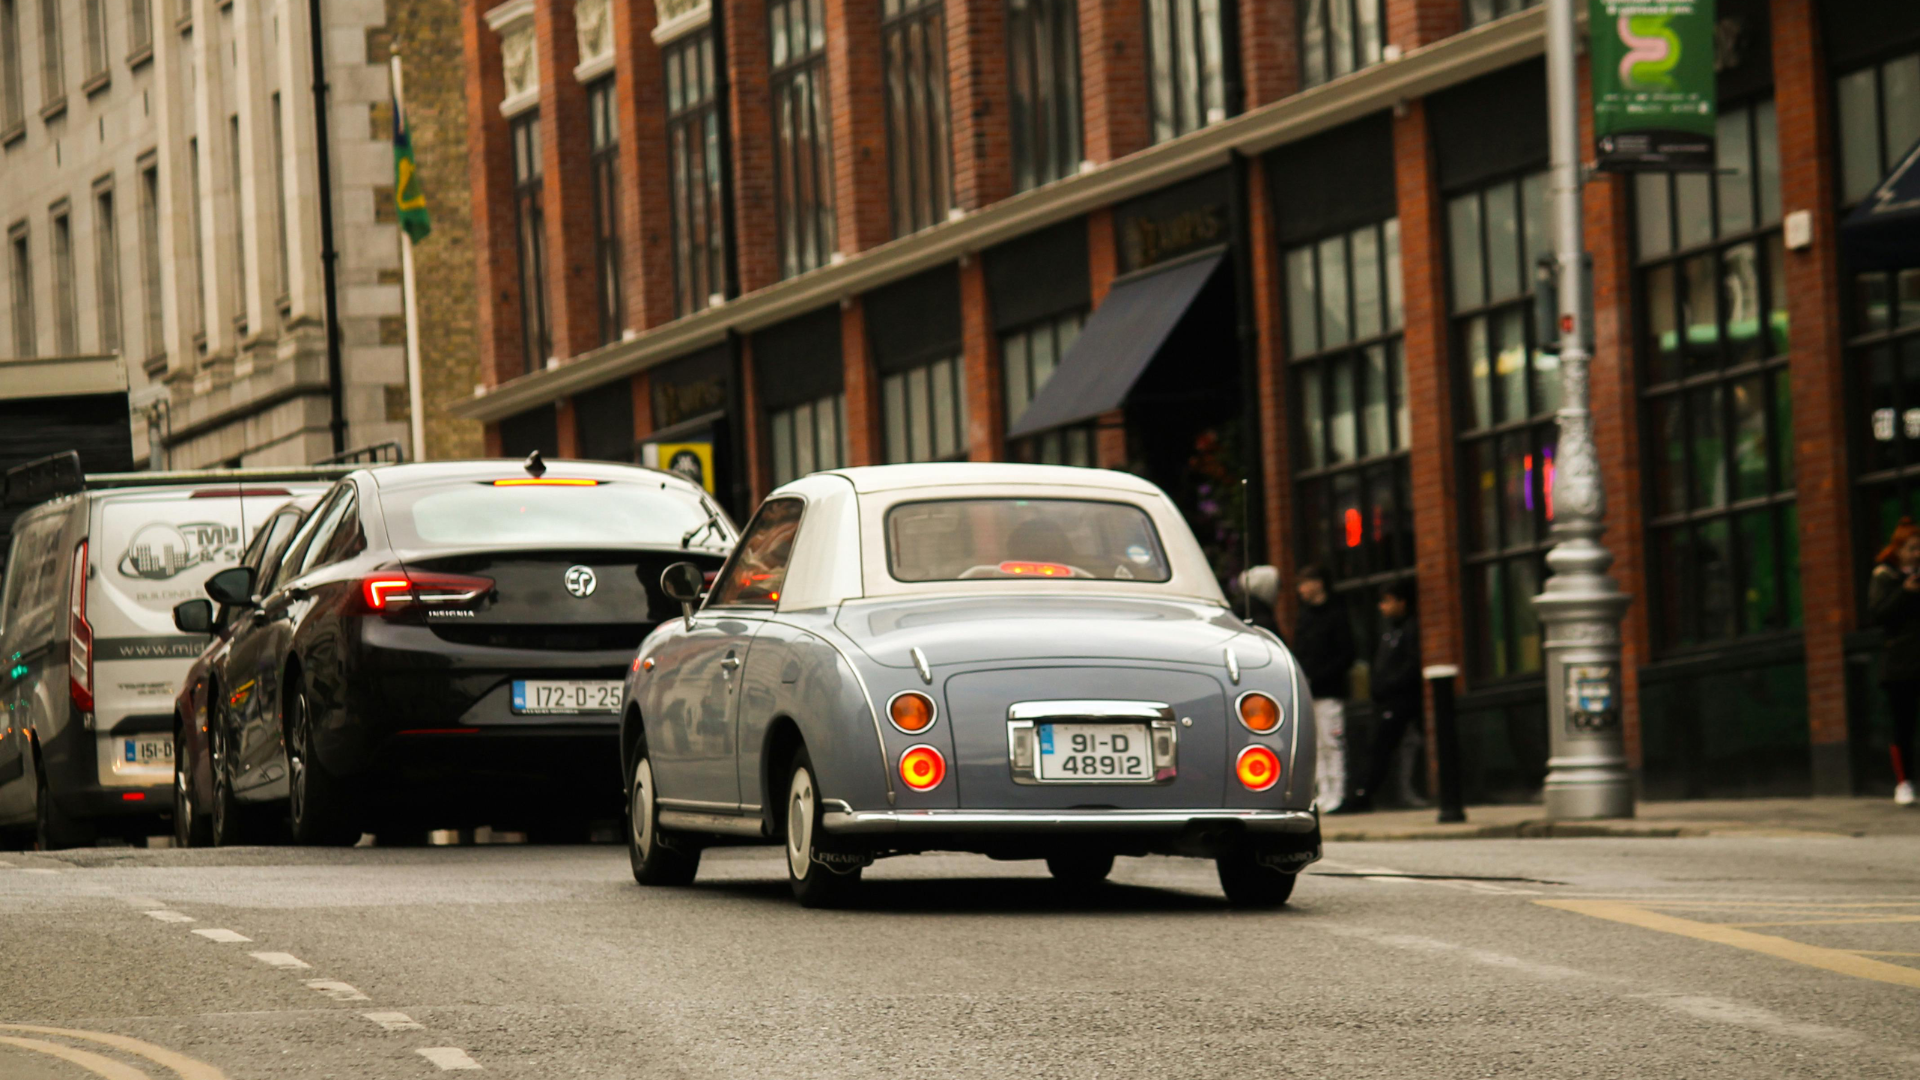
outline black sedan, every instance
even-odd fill
[[[698,486],[671,472],[600,463],[542,462],[536,455],[525,461],[427,463],[353,472],[312,510],[275,566],[228,570],[209,583],[209,592],[247,607],[204,692],[232,799],[257,806],[285,800],[293,837],[302,844],[351,843],[362,833],[480,826],[580,836],[587,820],[618,817],[622,795],[617,739],[623,677],[643,636],[680,607],[659,588],[663,568],[681,560],[716,571],[737,535],[731,519]]]

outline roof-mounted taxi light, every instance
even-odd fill
[[[1251,745],[1242,750],[1236,760],[1235,770],[1237,778],[1249,791],[1260,792],[1269,790],[1278,782],[1281,772],[1280,764],[1274,751],[1264,745]]]
[[[899,772],[903,783],[912,790],[923,792],[937,787],[944,779],[947,767],[943,756],[932,746],[921,744],[910,748],[900,757]]]
[[[1272,697],[1257,691],[1242,694],[1237,703],[1237,711],[1241,722],[1248,730],[1258,734],[1271,734],[1280,727],[1281,714],[1278,704]]]
[[[1073,577],[1073,570],[1069,567],[1061,564],[1029,561],[1003,561],[998,566],[999,571],[1010,576],[1054,578]]]
[[[492,486],[501,487],[542,486],[587,487],[599,486],[602,482],[594,479],[578,478],[562,478],[526,477],[498,479],[491,481]]]
[[[889,719],[897,729],[908,734],[918,734],[930,728],[936,719],[936,708],[930,697],[918,691],[905,691],[894,696],[888,704]]]

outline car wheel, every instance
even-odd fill
[[[75,820],[58,806],[51,796],[44,770],[37,767],[35,846],[37,850],[48,851],[92,845],[95,838],[94,830],[85,823]]]
[[[304,686],[294,686],[286,706],[287,751],[289,770],[289,816],[294,843],[312,846],[348,846],[358,841],[360,830],[348,817],[344,796],[337,781],[316,758],[313,724]]]
[[[1297,873],[1280,871],[1259,863],[1252,852],[1236,852],[1216,859],[1219,880],[1229,902],[1234,906],[1250,908],[1275,907],[1285,904],[1293,891]]]
[[[1081,851],[1074,851],[1049,856],[1046,861],[1050,874],[1063,885],[1080,888],[1090,888],[1104,882],[1111,872],[1115,859],[1112,853]]]
[[[628,843],[633,876],[638,884],[652,886],[686,886],[696,877],[701,851],[674,834],[664,833],[659,826],[654,782],[650,761],[643,747],[636,759],[631,785]]]
[[[803,907],[822,908],[839,906],[849,901],[858,884],[862,868],[861,861],[844,853],[823,849],[824,831],[821,827],[823,803],[816,786],[810,760],[804,748],[797,753],[791,769],[786,808],[786,847],[790,884],[795,897]]]
[[[215,846],[233,846],[251,842],[247,809],[238,800],[234,790],[230,771],[232,752],[222,728],[218,723],[209,725],[208,737],[212,797],[208,815],[208,842]]]
[[[206,847],[212,843],[212,829],[206,815],[202,813],[194,796],[192,783],[193,763],[188,759],[186,737],[183,729],[174,733],[174,809],[173,813],[174,841],[176,847]]]

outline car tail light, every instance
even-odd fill
[[[1001,573],[1018,577],[1073,577],[1073,571],[1070,567],[1060,564],[1029,561],[1004,561],[997,566]]]
[[[478,576],[410,571],[369,576],[361,581],[361,599],[367,613],[386,615],[416,605],[427,607],[452,607],[471,603],[493,590],[495,583],[492,579]]]
[[[917,734],[931,727],[936,717],[935,705],[927,695],[916,691],[906,691],[894,696],[888,706],[889,717],[895,727],[905,733]]]
[[[1279,728],[1282,714],[1277,703],[1271,696],[1255,691],[1242,694],[1236,706],[1241,723],[1249,730],[1258,734],[1270,734]]]
[[[87,601],[88,541],[83,541],[76,547],[70,587],[70,650],[69,654],[70,694],[74,707],[83,714],[94,709],[93,678],[93,630],[86,617]]]
[[[527,478],[497,479],[491,482],[493,486],[500,487],[549,486],[581,487],[596,487],[602,482],[594,479],[572,478]]]
[[[291,497],[291,491],[281,487],[269,487],[251,488],[238,487],[230,488],[197,489],[188,497],[192,499],[244,497],[248,498],[271,497]]]
[[[1261,745],[1252,745],[1242,750],[1236,760],[1235,772],[1239,780],[1248,790],[1257,792],[1269,790],[1278,782],[1281,772],[1280,762],[1273,750]]]
[[[925,792],[936,787],[944,780],[947,766],[943,756],[934,747],[922,744],[911,747],[900,757],[899,770],[902,781],[912,790]]]

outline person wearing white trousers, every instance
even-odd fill
[[[1313,702],[1316,736],[1316,798],[1321,813],[1335,813],[1347,800],[1348,784],[1345,700],[1348,694],[1350,671],[1357,657],[1348,614],[1340,598],[1330,592],[1326,571],[1310,565],[1297,572],[1295,586],[1301,603],[1289,646],[1308,681]],[[1280,584],[1278,571],[1269,565],[1250,568],[1241,580],[1244,588],[1254,597],[1271,606],[1277,601]]]

